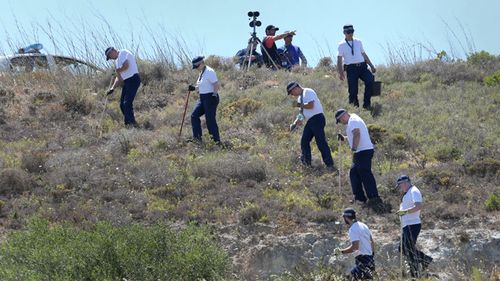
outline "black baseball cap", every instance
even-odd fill
[[[273,25],[268,25],[265,30],[266,32],[272,29],[277,30],[279,30],[279,28]]]
[[[287,92],[287,95],[290,95],[291,92],[294,88],[299,86],[299,85],[296,81],[292,81],[288,83],[286,88]]]
[[[339,118],[347,112],[347,110],[340,108],[342,109],[338,109],[335,113],[336,124],[340,123],[339,122]]]
[[[347,217],[355,217],[356,213],[354,209],[352,208],[348,208],[344,209],[344,210],[342,214],[342,216]]]

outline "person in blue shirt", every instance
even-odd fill
[[[285,45],[279,48],[278,52],[281,56],[282,66],[287,69],[290,69],[295,66],[300,65],[307,67],[307,60],[299,47],[292,44],[293,36],[291,34],[285,37],[284,36]]]
[[[249,56],[248,56],[250,49],[251,47],[252,49],[252,53],[250,57],[251,64],[250,62],[250,66],[256,65],[259,67],[261,67],[263,63],[263,59],[261,54],[260,54],[256,51],[257,43],[256,39],[250,38],[248,42],[248,47],[240,50],[236,53],[236,57],[238,57],[238,62],[241,69],[243,69],[248,66]]]

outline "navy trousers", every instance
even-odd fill
[[[419,262],[425,267],[432,261],[431,257],[416,249],[416,245],[417,239],[421,229],[421,224],[415,224],[406,226],[402,230],[402,237],[403,253],[407,258],[409,263],[410,269],[410,273],[412,277],[419,277]]]
[[[311,165],[311,158],[312,160],[310,143],[313,137],[315,138],[316,142],[318,148],[321,153],[323,161],[327,167],[332,167],[334,164],[330,149],[326,140],[324,129],[326,122],[324,115],[321,113],[313,116],[308,120],[304,128],[301,140],[301,145],[302,155],[301,159],[304,165]]]
[[[351,271],[351,276],[355,280],[360,280],[371,279],[372,277],[372,273],[375,272],[375,266],[374,262],[373,255],[359,255],[355,257],[355,266]]]
[[[365,82],[365,87],[363,103],[363,107],[367,108],[371,106],[371,94],[373,90],[373,86],[374,78],[373,74],[368,70],[367,64],[364,61],[363,63],[357,64],[347,65],[346,69],[347,75],[348,85],[349,99],[349,103],[359,106],[358,95],[358,78]]]
[[[139,74],[136,74],[129,78],[124,80],[124,84],[122,90],[120,101],[120,108],[124,116],[124,121],[125,125],[136,124],[136,121],[134,116],[133,105],[134,100],[141,82]]]
[[[202,135],[201,121],[200,118],[201,116],[205,115],[206,122],[208,131],[212,138],[216,143],[220,142],[219,129],[216,120],[216,113],[217,107],[219,103],[219,98],[218,94],[209,93],[205,94],[200,94],[200,98],[198,102],[195,106],[193,111],[191,115],[191,122],[192,126],[193,138],[201,141]]]
[[[368,199],[379,197],[375,179],[371,170],[372,160],[374,153],[373,148],[368,150],[364,150],[353,154],[353,162],[350,171],[350,178],[352,190],[356,200],[362,201],[364,202]],[[363,190],[363,186],[366,192],[366,196]]]

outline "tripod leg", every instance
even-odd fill
[[[279,69],[276,63],[271,57],[267,51],[264,45],[261,49],[263,50],[269,59],[272,63],[276,70],[280,69],[280,67]],[[263,44],[261,40],[257,38],[257,42],[262,46],[262,44]]]

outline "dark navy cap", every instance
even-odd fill
[[[346,217],[355,217],[356,213],[354,209],[352,208],[348,208],[344,209],[344,210],[342,215]]]
[[[273,25],[268,25],[265,30],[266,32],[272,29],[277,30],[279,30],[279,28]]]
[[[350,31],[354,32],[354,29],[352,24],[347,24],[343,26],[343,31],[346,32],[346,31]]]
[[[114,48],[113,47],[109,47],[107,48],[106,48],[105,52],[106,60],[109,60],[110,59],[109,55]]]
[[[292,81],[288,83],[286,88],[287,92],[287,95],[290,95],[291,92],[294,88],[299,86],[299,85],[296,81]]]
[[[398,185],[404,182],[409,182],[411,181],[409,177],[410,176],[405,175],[401,175],[397,180],[396,187],[400,186]]]
[[[347,112],[347,110],[343,109],[338,109],[335,113],[336,124],[340,123],[339,122],[339,118]]]
[[[204,57],[202,56],[199,56],[195,57],[192,61],[192,69],[196,69],[200,64],[203,61]]]

